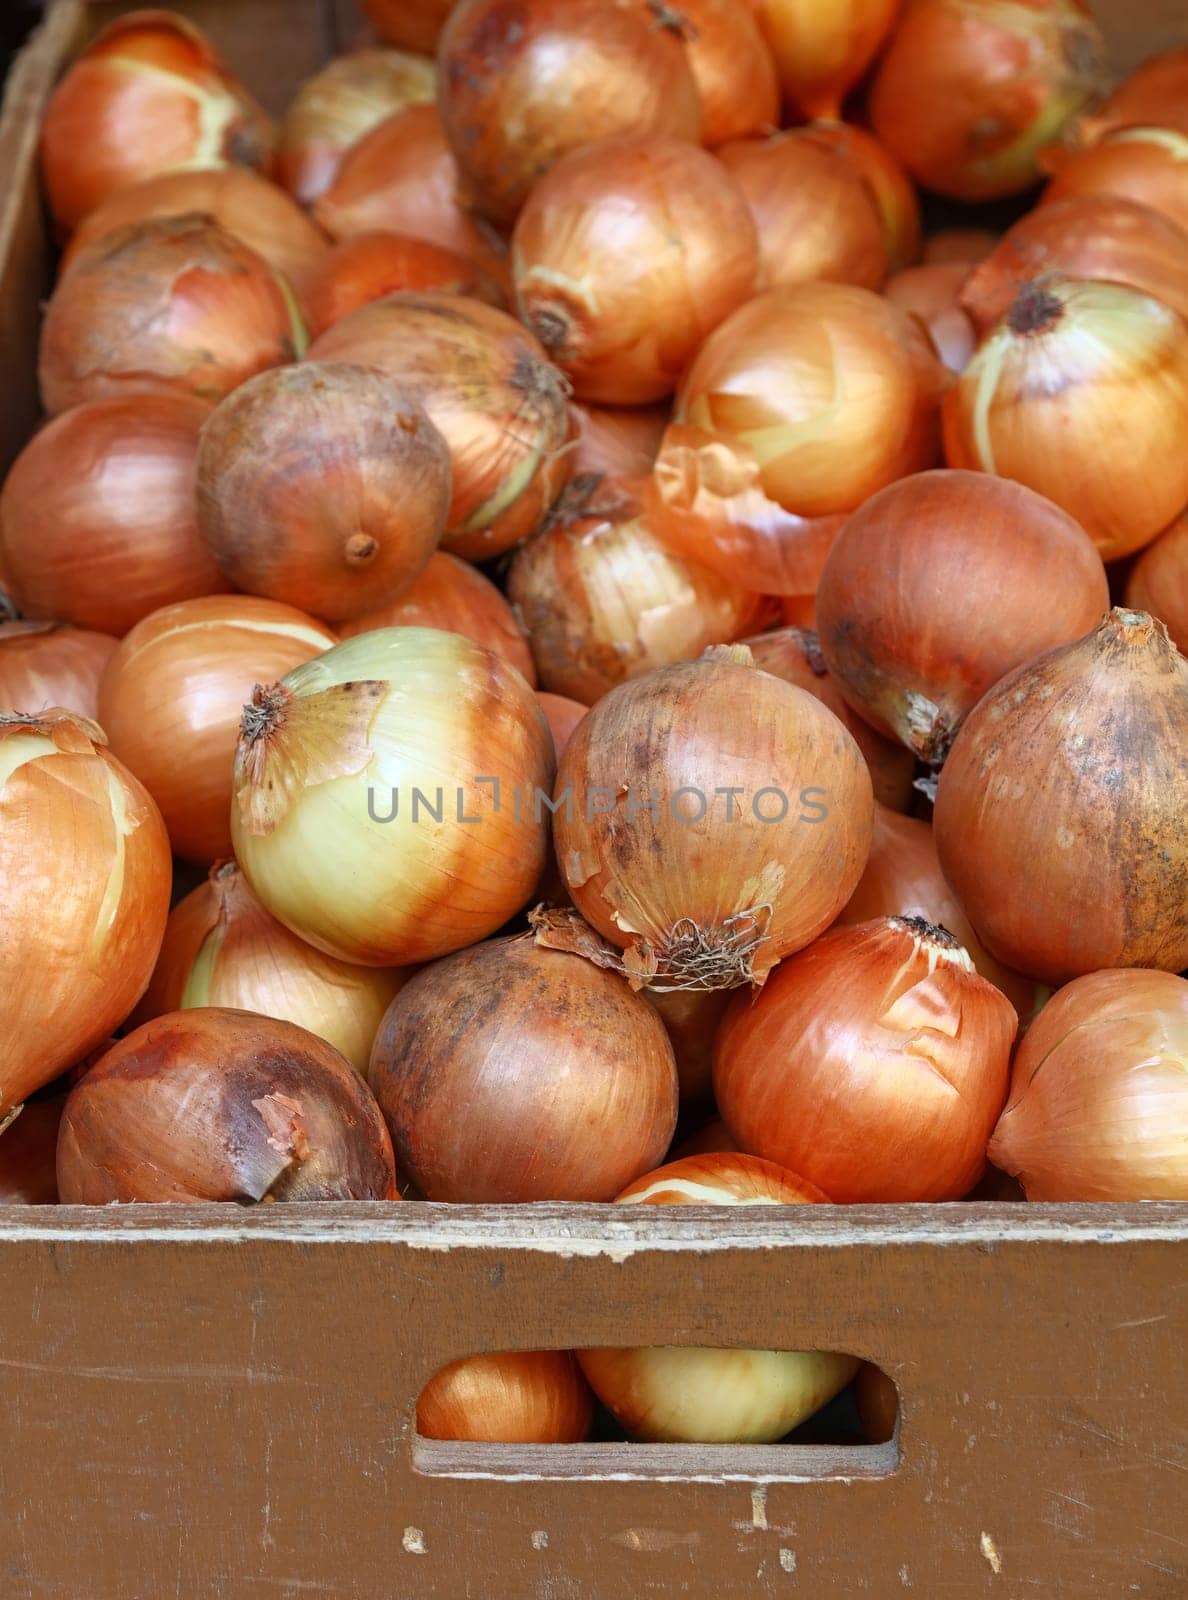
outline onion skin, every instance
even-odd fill
[[[109,635],[50,622],[0,622],[0,713],[16,710],[34,713],[59,705],[93,721],[97,718],[98,682],[119,641]]]
[[[834,930],[779,966],[757,998],[737,997],[716,1035],[713,1085],[721,1116],[741,1148],[792,1168],[817,1184],[837,1203],[945,1201],[962,1198],[984,1171],[986,1143],[1004,1104],[1018,1018],[1008,998],[977,974],[968,955],[951,935],[923,921],[895,917]]]
[[[593,1399],[571,1351],[516,1351],[474,1356],[455,1361],[438,1371],[422,1391],[417,1403],[417,1432],[423,1438],[537,1444],[577,1443],[587,1438],[592,1418]]]
[[[350,238],[329,251],[309,280],[306,297],[311,336],[315,338],[354,311],[394,293],[431,291],[463,295],[501,307],[506,303],[500,287],[472,261],[437,244],[395,233],[372,233]]]
[[[851,0],[839,5],[833,0],[756,0],[760,26],[773,53],[786,103],[804,118],[840,119],[843,100],[863,75],[893,27],[898,9],[898,0]]]
[[[629,479],[646,476],[656,459],[670,414],[668,406],[660,405],[649,408],[614,408],[571,405],[578,433],[574,454],[573,478],[587,477]]]
[[[909,268],[893,275],[885,284],[884,293],[891,302],[924,322],[945,366],[957,375],[964,370],[976,349],[977,339],[972,321],[960,302],[961,291],[968,277],[968,266],[964,263],[934,263]]]
[[[942,229],[925,240],[922,260],[924,264],[941,264],[960,261],[975,265],[991,253],[998,243],[998,235],[984,229],[972,228]]]
[[[869,1444],[880,1444],[888,1442],[894,1437],[898,1421],[899,1405],[898,1391],[893,1381],[872,1363],[864,1362],[860,1367],[855,1379],[855,1399],[860,1421]]]
[[[670,1162],[683,1160],[691,1156],[726,1153],[741,1153],[720,1119],[715,1119],[673,1149],[670,1154]]]
[[[601,141],[566,155],[536,184],[519,215],[510,246],[519,315],[572,382],[577,398],[613,405],[648,404],[670,395],[687,363],[714,328],[755,292],[760,247],[745,194],[719,161],[686,141],[652,135]]]
[[[845,156],[865,180],[882,218],[889,266],[893,272],[901,270],[920,260],[922,245],[922,220],[920,202],[913,183],[901,165],[884,145],[866,130],[849,123],[824,121],[812,123],[803,130],[803,135]]]
[[[0,1206],[21,1205],[57,1205],[58,1195],[55,1162],[58,1132],[65,1096],[33,1101],[24,1106],[15,1120],[6,1127],[0,1140]]]
[[[701,106],[701,143],[708,149],[716,149],[730,140],[769,133],[780,125],[780,89],[774,59],[749,4],[732,0],[681,0],[679,11],[685,23],[686,47]]]
[[[114,1046],[70,1092],[63,1115],[57,1155],[58,1185],[64,1204],[239,1202],[244,1203],[399,1199],[391,1144],[374,1099],[361,1078],[330,1045],[290,1023],[222,1007],[173,1012],[143,1025]]]
[[[1113,90],[1103,105],[1090,115],[1079,119],[1076,129],[1078,143],[1090,144],[1117,128],[1136,126],[1160,126],[1188,134],[1188,45],[1178,49],[1169,49],[1143,62]]]
[[[544,715],[552,737],[555,755],[559,758],[574,731],[587,712],[587,706],[575,700],[548,692],[538,691],[536,696],[538,705]]]
[[[659,991],[644,989],[642,993],[660,1015],[673,1048],[678,1076],[681,1109],[712,1099],[712,1053],[714,1034],[731,996],[727,990],[681,990]]]
[[[457,0],[417,0],[411,5],[408,0],[361,0],[361,8],[387,40],[403,49],[429,55],[436,50],[441,30]]]
[[[1023,1039],[1016,1057],[1010,1097],[990,1144],[991,1159],[1019,1179],[1030,1201],[1188,1200],[1188,983],[1173,974],[1141,970],[1090,973],[1066,985],[1050,1000]]]
[[[163,936],[170,898],[171,868],[168,839],[157,808],[143,787],[109,751],[96,724],[54,708],[35,719],[0,714],[0,924],[5,929],[0,954],[0,1118],[106,1038],[126,1017],[147,985]]]
[[[0,558],[7,591],[25,616],[120,635],[161,605],[225,591],[227,587],[199,533],[194,496],[199,433],[211,410],[206,403],[184,394],[137,394],[80,405],[46,424],[31,440],[12,467],[0,498]]]
[[[488,942],[432,965],[411,979],[391,1005],[373,1047],[369,1080],[387,1120],[401,1166],[429,1200],[492,1204],[534,1201],[609,1201],[630,1181],[662,1161],[677,1122],[677,1078],[671,1045],[656,1013],[621,977],[578,956],[540,947],[528,935]]]
[[[1165,625],[1172,641],[1182,654],[1188,655],[1188,513],[1184,514],[1144,551],[1132,570],[1126,585],[1126,605],[1132,609],[1149,612]]]
[[[1053,175],[1040,202],[1044,207],[1077,195],[1111,195],[1137,202],[1157,211],[1182,229],[1188,230],[1188,180],[1185,176],[1185,164],[1188,160],[1188,133],[1157,127],[1127,127],[1111,132],[1089,149],[1068,151],[1058,148],[1045,152],[1044,168]]]
[[[231,769],[241,708],[257,681],[269,681],[335,644],[335,636],[321,624],[290,607],[254,597],[230,596],[201,599],[159,609],[137,624],[122,641],[99,683],[99,720],[108,733],[113,750],[145,786],[161,810],[175,853],[202,866],[230,854]]]
[[[1114,609],[1089,637],[1041,656],[999,681],[966,720],[941,773],[934,815],[935,838],[942,867],[984,946],[1003,963],[1052,985],[1105,968],[1139,966],[1177,971],[1188,965],[1188,840],[1182,824],[1188,804],[1183,752],[1188,743],[1188,664],[1171,645],[1162,626],[1143,613]]]
[[[933,766],[943,761],[963,720],[988,690],[1013,669],[1051,649],[1089,634],[1109,606],[1109,587],[1101,559],[1084,530],[1064,511],[1021,485],[983,474],[948,470],[908,477],[873,496],[849,519],[827,557],[816,599],[821,652],[843,698],[877,731],[900,742]]]

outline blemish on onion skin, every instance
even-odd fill
[[[426,1549],[422,1530],[413,1526],[409,1526],[404,1529],[402,1537],[402,1545],[406,1552],[419,1555],[425,1554]]]
[[[792,1549],[781,1547],[778,1554],[779,1563],[782,1570],[787,1573],[795,1573],[797,1565],[796,1553]]]
[[[996,1545],[990,1534],[986,1532],[982,1532],[980,1540],[981,1551],[995,1575],[1000,1574],[1002,1569],[1002,1560]]]
[[[534,1530],[531,1535],[531,1545],[534,1550],[541,1551],[548,1549],[549,1540],[547,1531],[543,1530]]]

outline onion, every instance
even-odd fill
[[[120,228],[93,243],[77,257],[49,300],[41,335],[39,378],[43,403],[52,414],[86,401],[142,390],[188,394],[214,402],[258,372],[300,355],[305,336],[290,289],[263,258],[218,224],[201,214],[150,219]]]
[[[747,650],[734,646],[699,661],[663,668],[613,690],[584,718],[561,759],[557,782],[559,806],[553,821],[560,868],[576,907],[603,937],[624,949],[624,966],[634,980],[659,987],[727,988],[747,982],[761,985],[772,966],[822,933],[854,891],[869,850],[873,805],[870,779],[859,749],[835,717],[815,698],[754,668]]]
[[[63,707],[92,720],[96,720],[98,684],[103,670],[118,644],[110,635],[50,622],[15,622],[0,623],[0,713],[15,710],[37,713],[53,707]]]
[[[975,468],[1025,483],[1073,515],[1093,538],[1105,560],[1115,560],[1148,544],[1188,504],[1188,453],[1182,446],[1188,431],[1188,322],[1150,296],[1115,285],[1049,277],[1020,289],[1007,316],[980,348],[944,404],[945,445],[950,466]]]
[[[424,1438],[515,1443],[556,1444],[580,1442],[588,1436],[592,1413],[592,1397],[571,1352],[565,1351],[517,1351],[473,1356],[452,1363],[438,1371],[422,1391],[417,1404],[417,1433]]]
[[[960,261],[975,264],[984,259],[997,245],[999,236],[985,229],[973,228],[952,228],[938,231],[927,238],[924,245],[923,264],[941,264]]]
[[[780,616],[786,625],[808,631],[816,631],[815,594],[779,597]],[[844,523],[845,518],[838,518],[838,532]],[[825,560],[822,555],[822,567]],[[821,666],[825,667],[822,659]]]
[[[893,27],[898,7],[896,0],[803,0],[756,0],[760,25],[774,55],[784,95],[791,109],[807,118],[840,118],[842,103],[849,91],[858,83]]]
[[[331,250],[310,278],[306,294],[311,336],[316,337],[354,311],[394,293],[436,291],[465,295],[500,307],[505,298],[496,281],[486,276],[475,263],[453,251],[427,241],[393,233],[360,234]]]
[[[1167,50],[1143,62],[1113,90],[1103,105],[1092,114],[1079,120],[1076,130],[1081,142],[1093,142],[1114,129],[1133,126],[1162,126],[1188,134],[1188,46]]]
[[[238,589],[285,602],[336,622],[389,602],[409,587],[434,552],[443,533],[451,492],[451,458],[445,441],[413,397],[401,395],[384,376],[358,367],[313,361],[261,374],[224,399],[204,427],[199,455],[197,488],[200,526],[221,571]]]
[[[764,139],[748,139],[725,145],[718,155],[743,191],[758,232],[761,265],[760,286],[766,288],[822,280],[877,289],[886,277],[888,262],[886,229],[872,192],[858,168],[840,152],[819,141],[810,130],[795,129]]]
[[[433,102],[436,95],[436,74],[433,62],[422,57],[391,50],[363,49],[333,60],[299,86],[281,125],[277,156],[277,178],[304,206],[312,203],[330,187],[347,152],[377,125],[410,105]]]
[[[701,143],[713,150],[728,141],[773,131],[780,123],[780,90],[775,63],[750,4],[732,0],[680,0],[679,8],[689,60],[701,104]]]
[[[326,953],[370,965],[389,966],[431,960],[488,936],[524,906],[545,867],[549,818],[535,791],[548,789],[554,765],[548,729],[529,686],[504,660],[456,634],[400,627],[361,635],[292,671],[281,683],[257,688],[243,718],[235,771],[232,823],[236,855],[259,898],[286,926]]]
[[[1188,133],[1157,127],[1116,129],[1089,149],[1069,151],[1058,147],[1045,153],[1044,167],[1053,177],[1043,195],[1043,206],[1078,195],[1112,195],[1139,203],[1159,212],[1182,229],[1188,229]]]
[[[847,522],[828,557],[816,598],[821,651],[844,699],[878,731],[901,742],[928,764],[942,763],[962,722],[985,693],[1010,671],[1042,653],[1088,634],[1109,607],[1109,588],[1101,559],[1083,529],[1067,513],[1024,486],[984,474],[949,470],[911,476],[871,497]]]
[[[13,466],[0,497],[0,556],[8,592],[25,615],[119,635],[160,605],[220,592],[227,588],[198,530],[194,493],[199,432],[211,409],[206,403],[182,394],[134,394],[81,405],[47,424],[31,440]]]
[[[120,644],[100,683],[99,716],[117,756],[136,774],[161,809],[175,853],[203,865],[231,853],[231,770],[241,709],[255,682],[270,681],[332,646],[336,639],[324,626],[290,607],[253,597],[233,596],[192,600],[158,610],[137,624]]]
[[[894,1437],[898,1421],[899,1397],[895,1384],[877,1366],[867,1362],[860,1366],[854,1382],[855,1401],[859,1416],[867,1441],[872,1444],[886,1443]]]
[[[968,278],[969,270],[965,262],[927,264],[909,268],[892,276],[885,285],[885,296],[894,304],[923,321],[944,364],[951,372],[960,373],[965,369],[976,348],[977,339],[972,322],[960,299],[962,289]]]
[[[858,1364],[852,1356],[817,1351],[797,1352],[669,1346],[643,1349],[585,1349],[578,1352],[579,1363],[597,1395],[629,1432],[641,1439],[712,1443],[773,1442],[823,1406],[851,1380]],[[792,1173],[746,1156],[717,1154],[680,1160],[647,1175],[618,1195],[619,1203],[694,1205],[792,1205],[819,1203],[827,1197]]]
[[[621,405],[648,403],[670,394],[687,363],[714,328],[754,292],[759,263],[758,244],[744,193],[714,157],[679,139],[641,136],[603,141],[564,156],[534,188],[517,220],[511,247],[516,298],[521,317],[569,377],[579,398]]]
[[[430,54],[436,49],[441,28],[457,0],[385,0],[361,0],[362,10],[375,24],[386,39],[405,49]]]
[[[15,1120],[6,1127],[0,1140],[0,1206],[21,1205],[53,1205],[59,1203],[55,1165],[58,1133],[65,1096],[55,1096],[49,1099],[33,1101],[24,1106]]]
[[[588,708],[585,704],[556,694],[538,691],[536,699],[548,725],[552,738],[555,755],[559,758],[577,726],[584,717]]]
[[[869,768],[875,800],[895,811],[906,811],[914,799],[915,758],[898,743],[880,735],[846,703],[826,664],[815,632],[794,626],[780,629],[744,640],[758,668],[793,685],[817,698],[839,719],[856,742]]]
[[[123,1021],[147,985],[161,942],[169,907],[171,868],[168,840],[157,809],[141,785],[108,750],[102,732],[93,722],[57,708],[36,717],[0,713],[0,986],[0,1126],[11,1108],[74,1063]]]
[[[1132,570],[1126,586],[1126,603],[1129,608],[1150,612],[1165,624],[1172,641],[1182,654],[1188,655],[1188,511],[1145,550]]]
[[[207,880],[178,903],[172,911],[154,976],[134,1016],[138,1024],[177,1010],[211,1006],[246,1011],[291,1022],[331,1044],[359,1072],[366,1076],[372,1043],[386,1009],[409,975],[405,970],[354,966],[323,954],[288,931],[263,908],[233,860],[216,864]]]
[[[977,973],[970,958],[951,934],[921,919],[896,916],[835,930],[779,966],[757,998],[736,1000],[719,1030],[715,1046],[714,1089],[722,1119],[743,1149],[801,1173],[838,1203],[943,1201],[964,1197],[983,1172],[987,1141],[1005,1100],[1018,1015],[1006,997]]]
[[[1098,94],[1104,75],[1104,40],[1080,0],[1030,0],[1026,5],[1002,6],[994,0],[911,0],[877,69],[868,107],[874,131],[921,185],[958,200],[983,200],[1024,191],[1038,179],[1037,152],[1052,141]]]
[[[399,1162],[428,1200],[482,1203],[541,1201],[610,1201],[627,1182],[658,1164],[670,1144],[677,1116],[677,1081],[672,1049],[659,1018],[622,978],[576,955],[539,947],[531,934],[491,941],[435,964],[412,978],[389,1007],[372,1052],[370,1080],[391,1131]]]
[[[695,1134],[674,1146],[670,1156],[671,1161],[679,1161],[691,1156],[709,1154],[741,1153],[720,1119],[714,1119]],[[746,1158],[752,1162],[757,1158]]]
[[[471,0],[452,14],[440,40],[438,99],[445,131],[467,185],[483,211],[497,221],[512,222],[533,186],[561,157],[604,138],[623,135],[658,135],[697,141],[703,124],[698,88],[684,44],[687,28],[681,13],[645,0],[500,0]]]
[[[113,1047],[70,1092],[63,1115],[57,1155],[58,1183],[63,1204],[84,1204],[234,1201],[244,1203],[398,1199],[391,1144],[374,1100],[362,1079],[329,1044],[291,1023],[232,1009],[205,1008],[171,1013],[143,1025]]]
[[[1176,971],[1188,965],[1188,780],[1182,756],[1188,745],[1188,664],[1171,645],[1162,626],[1143,613],[1114,609],[1091,636],[1045,654],[1001,680],[967,719],[941,774],[933,820],[941,866],[984,945],[1002,962],[1052,985],[1108,967],[1143,966]]]
[[[802,130],[803,136],[842,154],[863,177],[877,206],[883,225],[889,266],[895,272],[919,260],[922,246],[922,223],[920,202],[913,184],[901,165],[884,145],[867,131],[852,124],[839,122],[816,122]]]
[[[52,213],[61,230],[68,231],[117,189],[158,173],[238,163],[250,167],[265,166],[270,158],[272,131],[270,120],[223,65],[206,36],[188,20],[164,11],[139,11],[110,23],[71,67],[51,97],[41,128],[41,164]]]
[[[1018,1178],[1032,1201],[1091,1201],[1188,1200],[1188,982],[1167,973],[1140,970],[1099,972],[1077,978],[1050,1000],[1022,1041],[1015,1063],[1010,1099],[989,1144],[992,1159]]]
[[[328,330],[311,347],[310,358],[375,366],[422,405],[449,445],[453,462],[453,495],[443,544],[451,553],[475,560],[491,558],[512,547],[536,528],[564,486],[571,464],[565,449],[570,427],[562,376],[549,364],[536,340],[507,314],[479,302],[443,294],[401,294],[360,309]]]
[[[642,990],[643,995],[659,1013],[673,1048],[677,1070],[681,1108],[710,1100],[712,1096],[712,1054],[714,1034],[729,1002],[730,995],[728,990],[675,989],[666,991]],[[719,1150],[727,1147],[719,1144],[712,1147]]]
[[[588,477],[626,479],[646,476],[656,459],[670,414],[667,405],[644,408],[612,408],[572,405],[571,409],[578,429],[573,465],[574,479]]]
[[[397,600],[346,623],[338,630],[342,638],[391,627],[423,627],[460,634],[509,661],[532,687],[537,683],[536,669],[524,631],[508,603],[493,583],[468,563],[439,551]]]

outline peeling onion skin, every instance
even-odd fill
[[[506,299],[498,284],[469,259],[439,245],[402,234],[379,232],[356,235],[330,250],[310,277],[306,297],[312,339],[317,337],[350,313],[395,293],[443,292],[468,296],[503,309]]]
[[[576,1443],[587,1439],[592,1418],[593,1398],[571,1351],[516,1351],[479,1355],[458,1360],[439,1370],[421,1392],[417,1406],[417,1432],[422,1438],[544,1444]]]
[[[36,718],[0,714],[0,927],[0,1117],[89,1052],[124,1020],[147,986],[162,940],[169,908],[172,873],[169,844],[160,814],[146,790],[108,749],[97,724],[55,707]]]
[[[1149,615],[1115,608],[1089,637],[1048,653],[1014,671],[993,688],[966,720],[940,776],[934,815],[935,838],[943,870],[983,944],[999,961],[1052,985],[1111,967],[1145,967],[1176,971],[1188,966],[1188,767],[1188,664]]]
[[[971,959],[950,934],[925,922],[895,916],[832,931],[780,966],[757,997],[737,996],[716,1037],[713,1086],[721,1117],[741,1148],[794,1169],[840,1204],[960,1200],[975,1185],[984,1170],[986,1143],[1004,1104],[1018,1018],[1009,1000],[975,971]]]
[[[802,130],[804,135],[843,155],[862,176],[875,202],[883,224],[889,266],[892,271],[899,271],[916,263],[921,258],[923,229],[920,201],[914,185],[902,166],[885,146],[866,129],[838,121],[817,121]]]
[[[912,267],[893,275],[884,286],[885,296],[894,304],[923,320],[944,364],[950,371],[958,374],[964,370],[976,349],[977,340],[971,319],[958,300],[970,270],[966,263],[934,263]]]
[[[577,432],[573,468],[575,479],[586,475],[616,479],[631,479],[646,476],[655,462],[670,415],[667,404],[646,408],[613,408],[572,404],[571,409]]]
[[[1188,184],[1183,173],[1188,157],[1188,130],[1182,132],[1162,127],[1127,127],[1110,132],[1091,148],[1079,150],[1054,147],[1044,153],[1044,169],[1053,175],[1040,201],[1041,209],[1076,195],[1110,195],[1131,200],[1156,210],[1182,229],[1188,229]]]
[[[1131,572],[1126,587],[1126,603],[1130,608],[1151,613],[1167,627],[1170,638],[1182,654],[1188,655],[1188,511],[1144,550]]]
[[[828,556],[815,599],[821,652],[842,697],[879,733],[898,740],[926,764],[942,763],[963,721],[984,694],[1009,672],[1040,654],[1089,634],[1109,607],[1109,588],[1103,563],[1087,534],[1067,512],[1020,484],[976,472],[941,470],[908,477],[873,496],[848,520]]]
[[[1138,969],[1097,972],[1073,980],[1050,1000],[1022,1041],[1015,1062],[1011,1095],[989,1146],[992,1160],[1019,1179],[1030,1201],[1093,1201],[1188,1200],[1188,982],[1172,974]]]
[[[386,39],[403,49],[428,54],[436,50],[441,30],[456,0],[388,0],[361,0],[362,9]]]
[[[0,713],[18,710],[33,714],[58,705],[92,720],[97,720],[98,684],[103,671],[119,642],[109,635],[53,622],[0,622]]]
[[[25,1103],[16,1119],[5,1127],[0,1138],[0,1206],[19,1205],[55,1205],[59,1203],[55,1165],[57,1138],[65,1096],[55,1096]]]
[[[685,39],[689,62],[698,91],[702,116],[701,143],[712,151],[730,140],[769,133],[780,124],[780,90],[774,60],[748,0],[681,0],[679,11],[685,23]]]
[[[369,1080],[389,1125],[399,1162],[428,1200],[490,1204],[536,1201],[609,1201],[629,1182],[662,1160],[676,1126],[678,1085],[672,1049],[659,1017],[622,977],[576,955],[539,947],[529,935],[491,941],[429,966],[410,981],[391,1005],[373,1046]]]
[[[895,24],[899,0],[785,0],[755,0],[760,25],[774,55],[785,99],[791,109],[806,118],[840,119],[843,100],[862,77]]]
[[[399,1199],[391,1144],[375,1101],[363,1080],[331,1046],[291,1023],[226,1008],[202,1008],[168,1014],[142,1026],[115,1045],[70,1092],[63,1115],[56,1160],[59,1188],[63,1204],[239,1202],[248,1203]]]

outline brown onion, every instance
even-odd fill
[[[56,1145],[65,1095],[57,1095],[52,1098],[31,1101],[24,1106],[17,1117],[0,1131],[0,1207],[15,1205],[53,1205],[58,1203],[56,1168]]]
[[[574,731],[589,709],[586,705],[578,701],[544,691],[536,691],[537,702],[546,720],[552,737],[555,755],[559,758]]]
[[[58,1184],[64,1204],[83,1204],[235,1201],[245,1203],[399,1199],[391,1144],[374,1099],[363,1080],[329,1044],[294,1024],[237,1010],[206,1008],[171,1013],[143,1025],[118,1043],[72,1088],[63,1115],[57,1155]]]
[[[457,0],[361,0],[362,10],[375,24],[386,39],[404,49],[429,54],[435,51],[442,26]]]
[[[1089,1201],[1188,1200],[1188,981],[1167,973],[1138,970],[1099,972],[1073,980],[1049,1001],[1022,1041],[1015,1061],[1010,1098],[989,1145],[996,1164],[1018,1177],[1030,1201]]]
[[[868,131],[849,123],[822,121],[813,123],[803,130],[804,135],[843,155],[863,177],[877,206],[883,225],[889,265],[894,272],[919,261],[922,245],[922,222],[920,202],[913,184],[901,165],[885,146]]]
[[[642,993],[658,1012],[668,1034],[675,1056],[682,1109],[709,1100],[712,1096],[712,1054],[715,1031],[729,1003],[730,991],[683,989],[663,991],[644,989]],[[721,1150],[727,1147],[717,1143],[712,1148]]]
[[[420,1393],[417,1405],[417,1432],[423,1438],[515,1443],[556,1444],[580,1442],[588,1436],[592,1414],[592,1396],[570,1351],[516,1351],[473,1356],[456,1361],[439,1370]]]
[[[670,414],[667,405],[644,408],[614,408],[572,405],[571,409],[579,431],[573,457],[573,474],[575,479],[586,477],[637,478],[646,476],[655,461]]]
[[[1177,49],[1169,49],[1144,61],[1115,88],[1100,108],[1077,122],[1076,131],[1080,143],[1092,143],[1116,128],[1135,126],[1163,126],[1188,134],[1188,45]]]
[[[1108,133],[1099,143],[1081,151],[1056,147],[1045,153],[1044,169],[1053,175],[1041,201],[1044,206],[1078,195],[1109,195],[1129,199],[1159,212],[1182,229],[1188,230],[1188,133],[1160,127],[1124,127]]]
[[[973,355],[977,342],[974,326],[959,296],[969,276],[968,264],[955,262],[927,264],[909,268],[894,275],[886,282],[884,292],[889,301],[923,321],[945,366],[954,373],[962,372]]]
[[[1179,518],[1145,550],[1132,570],[1126,585],[1126,605],[1132,609],[1150,612],[1165,625],[1172,641],[1182,654],[1188,655],[1188,512]]]
[[[465,295],[500,307],[506,301],[500,287],[471,260],[431,242],[394,233],[372,233],[352,237],[328,252],[308,281],[304,298],[313,339],[354,311],[394,293],[436,291]]]
[[[97,716],[98,682],[119,641],[111,636],[52,622],[10,622],[0,623],[0,712],[19,710],[33,714],[59,705],[94,721]]]
[[[982,1175],[987,1141],[1005,1100],[1018,1017],[1006,997],[977,973],[970,958],[951,934],[919,918],[893,917],[835,930],[781,964],[758,996],[737,998],[716,1036],[713,1085],[721,1117],[744,1150],[790,1167],[824,1189],[838,1203],[958,1200]]]
[[[872,1444],[886,1443],[894,1437],[898,1420],[899,1398],[896,1386],[878,1367],[870,1363],[863,1363],[856,1376],[854,1385],[855,1401],[861,1423],[868,1442]]]
[[[987,230],[975,228],[954,228],[941,230],[928,236],[924,243],[923,264],[941,264],[958,261],[975,264],[984,259],[995,247],[998,241],[998,235]]]
[[[1188,965],[1188,779],[1182,756],[1188,745],[1188,664],[1171,645],[1162,626],[1145,614],[1115,608],[1089,637],[1050,652],[1011,673],[990,691],[966,720],[941,773],[933,818],[940,863],[983,944],[1002,962],[1053,985],[1107,967],[1144,966],[1176,971]]]
[[[701,142],[711,150],[730,140],[773,131],[780,123],[780,89],[774,60],[748,0],[681,0],[679,8],[690,65],[699,96],[702,116]]]
[[[840,118],[843,99],[862,77],[894,25],[899,4],[894,0],[785,0],[754,0],[762,29],[774,55],[785,99],[791,108],[805,118]]]
[[[393,1136],[398,1160],[427,1199],[479,1203],[611,1200],[625,1184],[660,1162],[671,1140],[677,1116],[677,1081],[672,1049],[658,1016],[623,978],[575,955],[541,947],[528,935],[492,941],[441,961],[414,976],[392,1003],[375,1041],[369,1078]]]

